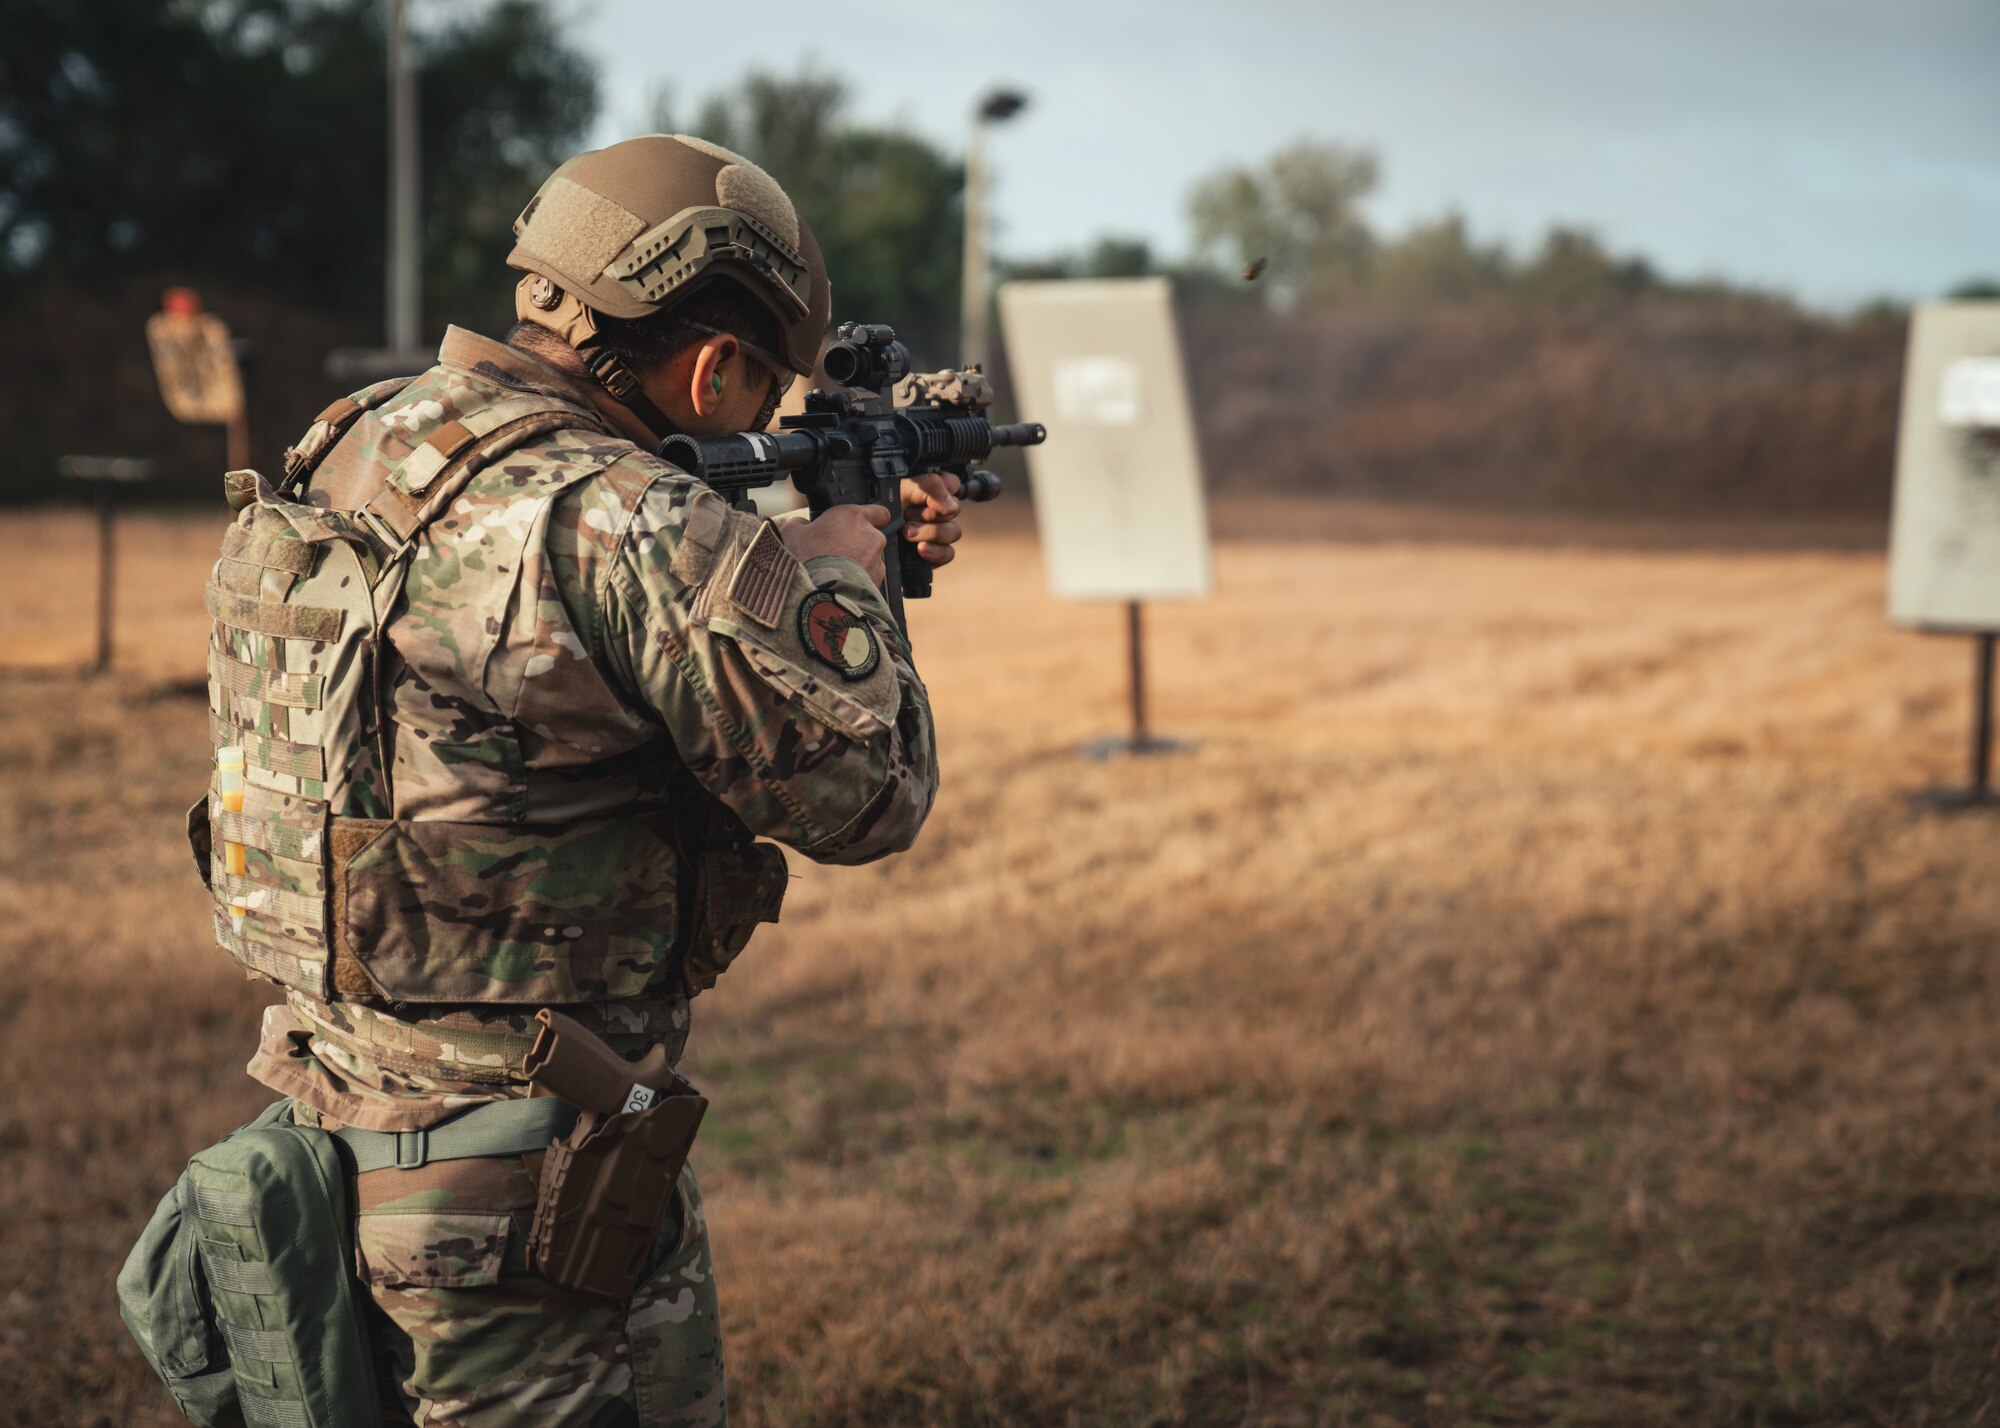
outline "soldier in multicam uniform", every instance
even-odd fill
[[[712,983],[783,893],[783,858],[762,837],[826,862],[858,863],[908,847],[930,808],[938,780],[928,698],[879,593],[887,513],[865,506],[772,523],[742,513],[651,453],[664,432],[710,435],[765,426],[794,374],[811,375],[831,304],[815,239],[776,183],[745,159],[697,139],[653,135],[577,156],[551,176],[516,224],[517,325],[502,344],[453,328],[430,372],[336,402],[287,456],[290,521],[311,539],[311,511],[412,544],[400,601],[380,614],[385,654],[373,677],[381,768],[336,790],[312,739],[322,691],[312,629],[270,602],[304,563],[261,537],[226,545],[210,595],[216,742],[250,746],[251,804],[215,834],[253,841],[247,876],[217,880],[217,935],[245,965],[289,987],[269,1013],[251,1073],[324,1127],[413,1133],[478,1103],[528,1094],[522,1063],[540,1006],[557,1007],[627,1055],[664,1041],[677,1061],[689,1032],[689,997]],[[635,1297],[622,1305],[561,1290],[531,1270],[523,1247],[542,1157],[532,1154],[377,1170],[357,1177],[357,1256],[389,1418],[445,1428],[722,1424],[726,1402],[716,1291],[696,1181],[686,1172]],[[904,483],[911,537],[932,563],[948,561],[958,534],[955,477]],[[815,644],[797,614],[831,595],[854,621],[838,648]],[[313,901],[319,829],[326,831],[324,907]]]

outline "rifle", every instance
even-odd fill
[[[976,367],[923,374],[912,373],[910,354],[888,325],[843,323],[822,362],[822,375],[835,389],[807,393],[804,414],[781,419],[778,432],[744,432],[706,439],[675,433],[659,443],[658,454],[721,493],[740,509],[754,509],[748,493],[789,476],[815,517],[838,504],[874,503],[890,511],[883,591],[899,630],[907,637],[903,600],[931,595],[932,569],[912,543],[897,538],[905,525],[899,485],[905,477],[949,471],[962,481],[961,500],[984,502],[1001,494],[1000,477],[977,466],[995,447],[1041,444],[1047,432],[1038,422],[993,426],[984,414],[992,399],[992,386]]]

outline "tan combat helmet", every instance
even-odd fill
[[[693,136],[648,135],[580,154],[563,163],[537,191],[513,226],[517,241],[506,262],[528,274],[517,287],[516,316],[545,327],[579,350],[594,376],[620,401],[642,402],[636,378],[597,344],[597,314],[633,320],[662,311],[699,281],[715,277],[731,280],[775,317],[782,335],[778,355],[798,375],[811,377],[830,315],[830,289],[823,259],[812,233],[778,184],[763,169],[730,151]]]

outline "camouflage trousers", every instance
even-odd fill
[[[362,1175],[356,1183],[358,1268],[371,1294],[370,1329],[384,1395],[385,1423],[437,1428],[718,1428],[727,1420],[718,1304],[698,1188],[691,1170],[683,1170],[674,1207],[662,1227],[650,1268],[628,1304],[615,1304],[559,1289],[528,1269],[525,1242],[541,1156],[441,1162],[412,1171],[390,1169]]]

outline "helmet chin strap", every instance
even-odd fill
[[[656,444],[678,430],[661,410],[646,396],[641,382],[611,351],[594,347],[578,349],[587,371],[610,396],[629,411],[654,434]]]
[[[646,395],[641,381],[616,355],[598,345],[599,336],[595,311],[545,277],[531,273],[523,277],[516,287],[516,319],[544,328],[576,351],[586,372],[614,400],[629,411],[653,433],[656,443],[679,430]]]

